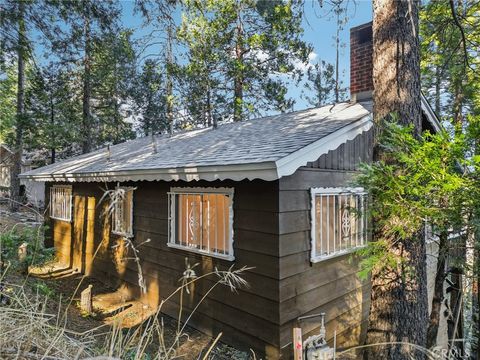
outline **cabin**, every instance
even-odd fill
[[[367,193],[352,182],[361,164],[372,161],[372,46],[371,23],[351,29],[352,81],[352,101],[240,122],[220,125],[217,129],[208,128],[135,139],[24,173],[21,178],[45,182],[49,244],[55,247],[58,260],[74,269],[126,290],[130,298],[137,298],[155,307],[177,288],[188,263],[198,265],[195,269],[197,276],[219,269],[250,267],[242,275],[249,285],[232,292],[225,286],[216,287],[198,308],[189,324],[213,336],[223,331],[222,341],[272,359],[289,357],[292,350],[292,328],[301,327],[305,338],[319,331],[319,319],[299,321],[299,317],[325,312],[327,336],[330,341],[336,333],[337,348],[346,348],[361,343],[365,334],[370,298],[370,283],[358,277],[358,258],[351,254],[368,240],[369,225],[365,217]],[[137,265],[133,260],[119,261],[123,238],[136,245],[147,292],[140,292]],[[182,305],[190,311],[213,284],[212,279],[198,283]],[[424,128],[438,130],[440,125],[423,97]],[[180,304],[177,297],[169,300],[161,310],[168,315],[177,317]],[[123,195],[111,205],[104,192],[115,190]]]
[[[14,158],[14,152],[6,145],[0,143],[0,197],[6,199],[10,198],[11,174]],[[38,207],[42,207],[44,204],[44,198],[45,190],[43,182],[32,181],[23,178],[20,183],[21,194],[26,201]],[[34,168],[33,162],[24,158],[23,157],[21,167],[21,173],[26,172]]]

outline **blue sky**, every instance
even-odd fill
[[[316,57],[312,61],[324,60],[333,64],[335,63],[335,53],[334,38],[336,31],[336,20],[330,15],[326,14],[327,9],[321,11],[316,0],[307,1],[306,2],[306,17],[303,21],[304,27],[304,39],[313,46]],[[365,0],[356,1],[356,6],[350,1],[348,12],[348,21],[341,33],[341,41],[344,45],[340,52],[340,61],[339,66],[345,86],[349,86],[349,63],[350,59],[349,34],[349,29],[372,20],[372,2]],[[290,89],[290,94],[297,100],[296,107],[297,110],[309,106],[305,101],[299,98],[300,92],[296,86]]]
[[[303,19],[304,35],[304,40],[313,45],[314,50],[311,56],[311,62],[315,62],[321,59],[333,63],[335,62],[335,56],[334,37],[336,30],[336,22],[329,10],[330,8],[325,4],[323,8],[320,8],[318,0],[306,0],[305,11],[305,18]],[[349,28],[371,21],[372,17],[372,2],[369,0],[358,0],[354,2],[350,1],[348,7],[348,22],[345,26],[341,34],[341,41],[345,46],[341,49],[340,64],[340,72],[343,76],[342,79],[347,86],[349,82]],[[134,29],[134,37],[140,37],[150,32],[151,28],[143,28],[142,25],[143,20],[139,14],[134,14],[134,1],[122,0],[122,21],[125,26]],[[310,107],[307,102],[300,97],[301,91],[301,87],[292,85],[289,88],[289,95],[296,100],[295,110]]]

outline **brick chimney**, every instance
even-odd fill
[[[371,22],[350,29],[350,85],[351,101],[355,102],[372,98],[373,84],[373,59],[372,22]]]

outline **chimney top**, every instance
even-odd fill
[[[350,31],[350,82],[351,102],[355,102],[368,99],[371,99],[373,88],[373,43],[372,22],[351,28]]]

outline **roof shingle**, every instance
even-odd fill
[[[208,128],[176,133],[171,136],[165,135],[155,136],[156,153],[150,136],[129,141],[110,147],[110,159],[106,148],[82,155],[24,173],[22,177],[40,180],[55,179],[59,180],[74,177],[83,181],[93,181],[107,174],[111,180],[115,180],[115,173],[123,174],[141,171],[152,173],[157,169],[173,173],[182,169],[268,163],[277,161],[342,128],[369,115],[371,105],[367,103],[341,103],[334,106],[327,106],[240,122],[220,125],[216,130]]]

